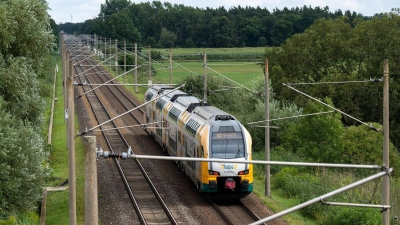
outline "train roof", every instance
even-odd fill
[[[173,89],[175,88],[171,85],[153,85],[149,87],[149,89],[153,89],[158,91],[160,90],[164,90]]]
[[[212,121],[221,120],[235,120],[235,118],[233,116],[226,112],[213,106],[199,106],[194,109],[193,112],[206,120],[210,122]]]
[[[200,103],[200,100],[197,98],[193,96],[181,96],[176,99],[176,103],[178,103],[187,108],[190,104],[196,103]]]

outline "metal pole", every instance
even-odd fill
[[[265,157],[266,161],[270,161],[270,138],[269,117],[269,84],[268,63],[268,59],[266,59],[265,62],[265,121],[266,119],[265,126]],[[265,168],[265,195],[269,197],[271,196],[270,189],[270,165],[266,165]]]
[[[124,41],[124,73],[126,73],[126,41]],[[124,83],[126,83],[126,77],[124,74]]]
[[[135,65],[136,69],[134,71],[134,84],[137,84],[137,71],[138,73],[137,68],[137,43],[135,43],[134,47],[135,47],[134,51],[135,57]],[[135,92],[137,93],[138,91],[137,86],[135,86]]]
[[[62,55],[63,67],[63,85],[64,103],[64,110],[66,110],[68,106],[67,105],[67,83],[66,85],[68,75],[69,73],[69,69],[68,71],[69,65],[67,60],[67,56],[66,45],[64,41],[63,43]],[[64,118],[64,123],[67,123],[67,121],[65,117]]]
[[[106,66],[107,64],[107,47],[106,49],[107,43],[107,38],[105,38],[104,47],[104,56],[106,61],[105,62]]]
[[[97,36],[98,35],[94,34],[94,38],[95,40],[94,44],[96,51],[100,50],[98,48],[97,42],[98,44]]]
[[[74,78],[74,69],[72,59],[70,62],[70,75],[68,78],[68,125],[69,129],[68,129],[69,163],[69,180],[68,178],[69,186],[69,211],[70,225],[76,225],[76,188],[75,165],[75,150],[74,127],[74,88],[73,84]]]
[[[85,172],[84,170],[85,178],[85,225],[91,224],[96,225],[98,224],[98,207],[97,176],[97,166],[96,162],[97,158],[96,149],[96,136],[85,136],[81,139],[84,146],[85,157],[84,162],[85,168],[84,166]]]
[[[150,84],[151,80],[151,46],[150,45],[148,46],[149,50],[149,54],[148,52],[149,56],[148,54],[149,60],[149,77],[148,81],[149,79],[148,83]]]
[[[384,72],[383,105],[383,131],[384,135],[383,146],[383,166],[387,171],[389,168],[389,72],[388,59],[384,59]],[[390,178],[388,173],[387,175],[383,177],[382,195],[383,205],[390,205],[390,198],[389,194],[390,184]],[[382,225],[390,225],[390,209],[384,209],[382,216]]]
[[[204,80],[203,95],[203,101],[206,102],[207,102],[207,73],[206,58],[206,52],[204,52],[204,66],[203,64],[204,68]]]
[[[115,57],[116,55],[115,60],[115,66],[116,76],[118,76],[118,41],[116,38],[116,44],[115,51],[116,49]]]
[[[170,47],[170,84],[172,84],[172,50]]]

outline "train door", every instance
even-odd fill
[[[155,126],[155,138],[158,143],[163,147],[162,138],[162,124],[161,122],[163,118],[162,119],[162,114],[157,111],[155,113],[156,116],[154,122],[155,120],[154,128]]]
[[[201,190],[202,171],[202,166],[201,168],[202,163],[198,161],[196,161],[195,164],[195,176],[196,182],[195,180],[196,186],[199,190]],[[202,146],[197,143],[196,142],[195,149],[195,154],[196,158],[203,158],[202,147]]]
[[[182,153],[181,135],[181,130],[180,132],[179,128],[177,128],[177,139],[176,144],[177,142],[176,149],[176,155],[179,157],[183,157],[184,155]]]
[[[185,157],[193,158],[194,156],[194,144],[192,140],[187,138],[191,138],[187,136],[184,136],[184,149]],[[191,180],[195,181],[194,176],[194,168],[195,162],[193,161],[186,161],[186,174]]]
[[[168,154],[172,156],[176,156],[177,142],[177,134],[176,127],[172,125],[171,127],[170,125],[170,134],[168,142]]]
[[[163,119],[162,124],[162,134],[163,150],[164,148],[165,152],[167,147],[166,147],[169,135],[169,131],[168,124],[166,118],[161,118]]]

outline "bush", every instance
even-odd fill
[[[372,225],[381,224],[381,215],[378,209],[365,208],[353,207],[332,207],[327,215],[324,219],[320,224],[341,225]]]

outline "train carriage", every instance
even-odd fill
[[[167,152],[172,156],[218,159],[232,159],[232,161],[251,160],[252,158],[251,146],[252,144],[250,135],[243,125],[231,115],[213,106],[210,106],[202,101],[181,91],[171,91],[172,88],[167,86],[154,86],[149,88],[145,95],[146,100],[150,101],[161,95],[165,95],[145,106],[145,119],[146,123],[154,123],[157,125],[150,129],[146,129]],[[237,163],[199,162],[189,161],[177,161],[178,165],[193,182],[200,191],[214,198],[227,198],[231,199],[244,197],[253,191],[253,164]]]

